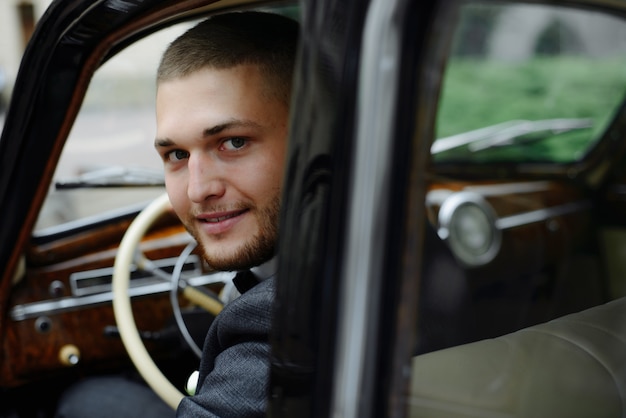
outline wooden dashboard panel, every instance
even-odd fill
[[[27,266],[25,275],[13,286],[10,296],[8,314],[4,317],[6,334],[2,342],[3,356],[0,383],[0,387],[11,387],[30,381],[38,380],[55,373],[63,372],[69,368],[82,370],[129,363],[128,357],[119,337],[115,335],[105,335],[105,329],[116,326],[111,303],[106,292],[75,296],[71,281],[73,275],[113,267],[118,243],[128,226],[128,221],[122,220],[99,228],[37,247],[32,247],[27,255]],[[175,259],[192,239],[175,219],[170,218],[163,221],[149,232],[140,246],[143,253],[151,260]],[[151,332],[161,331],[171,323],[172,311],[168,292],[157,292],[133,298],[133,309],[138,329]],[[60,354],[69,348],[79,351],[79,364],[73,365],[66,364]],[[147,349],[156,356],[167,351],[167,342],[146,341]]]
[[[484,278],[491,274],[495,277],[507,271],[514,271],[520,274],[534,273],[559,260],[581,246],[589,236],[592,224],[592,201],[576,186],[565,182],[552,181],[504,182],[460,182],[437,179],[432,181],[427,192],[427,212],[431,222],[437,227],[440,225],[440,209],[447,200],[462,193],[469,193],[477,195],[490,207],[495,216],[495,223],[501,234],[501,243],[498,252],[492,261],[478,268]]]

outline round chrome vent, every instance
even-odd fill
[[[456,258],[465,265],[471,267],[476,267],[484,265],[492,261],[499,251],[501,242],[501,232],[496,226],[496,218],[495,213],[487,201],[477,193],[464,191],[453,194],[444,201],[439,212],[439,225],[438,234],[449,246]]]

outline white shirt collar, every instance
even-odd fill
[[[266,262],[258,266],[253,267],[249,270],[261,281],[268,279],[275,275],[276,275],[278,263],[276,256]],[[237,290],[232,280],[227,280],[220,294],[220,298],[224,304],[226,304],[237,298],[240,294]]]
[[[265,280],[271,277],[276,275],[278,264],[278,259],[276,255],[273,258],[262,264],[251,268],[250,271],[261,281]]]

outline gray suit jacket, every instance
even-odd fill
[[[211,325],[204,344],[202,359],[200,365],[198,386],[196,396],[184,398],[177,411],[177,417],[191,418],[202,417],[238,418],[251,417],[264,417],[269,390],[270,345],[268,339],[271,326],[273,303],[275,295],[275,279],[271,278],[260,283],[226,306]]]

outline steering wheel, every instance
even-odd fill
[[[134,260],[137,268],[142,269],[146,263],[151,263],[137,251],[138,244],[149,228],[161,215],[171,208],[167,194],[162,194],[141,211],[129,227],[120,244],[115,260],[113,276],[113,305],[115,318],[122,341],[134,365],[151,388],[169,405],[175,410],[184,396],[163,374],[155,364],[142,341],[133,316],[129,293],[130,267]],[[189,285],[182,287],[184,296],[216,316],[220,312],[222,307],[221,303]]]

